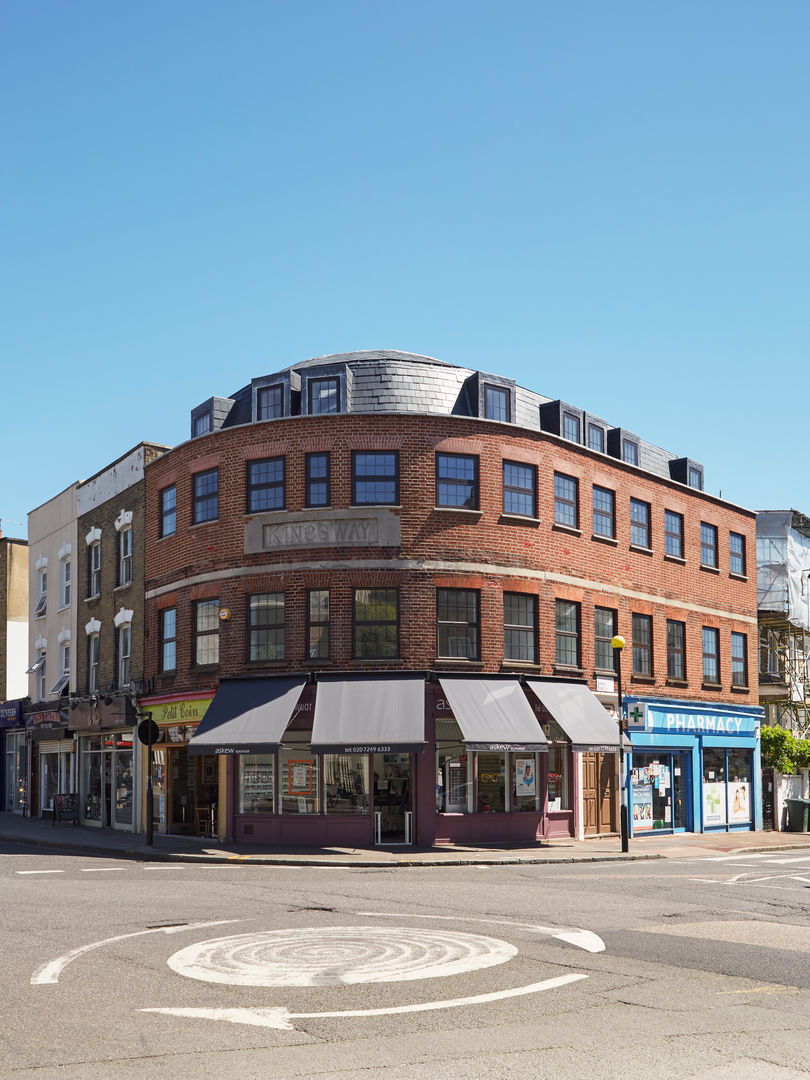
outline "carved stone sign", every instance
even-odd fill
[[[400,546],[400,518],[390,510],[364,508],[339,511],[313,511],[296,514],[276,513],[255,516],[245,527],[245,553],[255,553],[312,548]]]

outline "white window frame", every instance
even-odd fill
[[[96,692],[99,688],[99,680],[98,676],[99,670],[100,640],[100,636],[98,632],[88,634],[88,692]]]
[[[117,642],[118,647],[117,654],[118,688],[128,687],[131,682],[132,636],[132,628],[131,623],[123,623],[118,627]],[[126,651],[123,649],[126,644]]]
[[[90,588],[89,597],[96,597],[100,595],[101,591],[101,539],[96,539],[90,545],[90,565],[89,582]]]
[[[132,527],[128,526],[121,529],[119,533],[119,567],[118,572],[119,586],[125,586],[131,584],[133,579],[133,544]]]
[[[65,608],[70,607],[72,595],[72,566],[70,557],[64,557],[60,563],[60,608]]]

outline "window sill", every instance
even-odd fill
[[[667,686],[681,688],[687,688],[689,684],[687,679],[683,679],[671,678],[667,678],[665,685]]]
[[[601,677],[609,677],[615,680],[617,677],[617,672],[612,669],[603,669],[596,668],[594,671],[594,677],[598,676]]]
[[[730,686],[730,692],[733,694],[749,694],[751,691],[751,687],[737,684]]]
[[[614,537],[609,537],[604,535],[593,533],[591,537],[592,541],[605,544],[611,546],[618,547],[619,541]]]
[[[353,503],[350,504],[349,509],[359,510],[363,510],[380,508],[384,508],[397,510],[401,510],[402,506],[400,502],[392,503],[385,502],[379,503]]]
[[[699,567],[700,570],[715,575],[719,575],[720,571],[718,567],[716,567],[701,563]]]
[[[667,561],[676,563],[680,565],[686,565],[686,561],[685,558],[665,553],[664,556],[664,560]]]
[[[554,675],[558,674],[570,676],[581,677],[584,675],[584,670],[581,666],[555,664],[552,669]]]
[[[102,594],[98,593],[91,596],[85,597],[84,602],[87,603],[98,601],[101,595]]]
[[[219,517],[216,518],[208,519],[204,521],[197,522],[193,522],[189,525],[189,529],[197,529],[209,525],[215,525],[219,523]]]
[[[445,513],[453,513],[462,515],[479,517],[483,515],[481,509],[475,509],[463,507],[441,506],[434,506],[434,512]]]
[[[654,550],[648,547],[631,543],[629,546],[630,551],[649,556],[654,556]]]
[[[656,681],[655,675],[631,674],[631,682],[646,685],[654,685]]]
[[[347,662],[351,665],[379,665],[402,666],[405,662],[402,658],[398,657],[379,658],[365,657],[361,658],[353,657]]]
[[[286,513],[288,509],[284,506],[280,507],[272,507],[261,510],[246,510],[243,516],[246,519],[251,519],[255,517],[276,513]]]
[[[706,682],[701,683],[701,690],[707,691],[718,692],[722,690],[722,683]]]
[[[578,528],[569,526],[555,522],[552,526],[552,531],[562,532],[568,535],[580,537],[582,534],[582,530]]]
[[[118,592],[129,588],[134,583],[130,582],[123,584],[117,585],[114,587],[113,592]]]
[[[513,514],[504,512],[499,516],[499,523],[522,525],[537,527],[542,523],[541,519],[524,515]]]
[[[541,664],[530,661],[522,661],[505,659],[500,666],[500,670],[504,671],[515,670],[532,673],[540,673],[542,669]]]
[[[191,669],[193,673],[214,673],[219,671],[221,666],[220,663],[213,663],[211,664],[205,664],[193,665]]]
[[[437,657],[436,663],[444,666],[466,668],[482,668],[484,663],[480,660],[476,660],[461,658],[443,658]]]
[[[735,572],[729,572],[729,578],[738,581],[742,582],[746,582],[749,580],[747,575],[734,573]]]

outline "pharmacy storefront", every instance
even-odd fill
[[[758,707],[727,708],[704,703],[659,700],[628,697],[625,701],[627,728],[632,747],[628,763],[628,799],[631,836],[639,838],[656,833],[686,831],[698,832],[761,830],[760,733],[763,711]]]

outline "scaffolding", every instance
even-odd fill
[[[778,725],[798,735],[810,735],[810,518],[794,510],[761,512],[757,516],[757,563],[760,702],[765,709],[768,723]]]

